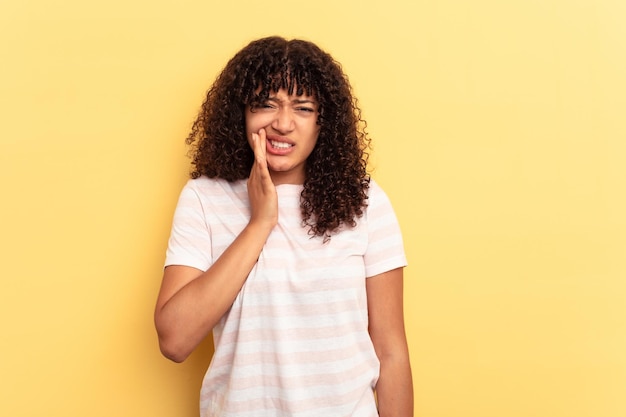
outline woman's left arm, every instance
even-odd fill
[[[412,377],[407,343],[404,324],[403,307],[403,268],[398,268],[366,279],[367,298],[369,318],[369,331],[375,350],[380,362],[380,375],[376,388],[376,392],[380,417],[413,417],[413,394]]]

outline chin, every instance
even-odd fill
[[[268,164],[268,169],[270,172],[283,173],[288,172],[293,169],[291,168],[293,167],[281,165],[276,165]]]

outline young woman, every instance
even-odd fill
[[[226,416],[381,416],[408,417],[413,415],[412,381],[403,318],[403,268],[406,263],[399,226],[387,196],[366,173],[369,142],[350,86],[338,62],[311,42],[270,37],[251,42],[231,59],[210,89],[187,140],[193,157],[192,177],[183,189],[175,213],[155,316],[161,352],[173,361],[182,362],[212,330],[216,350],[201,387],[201,416]]]

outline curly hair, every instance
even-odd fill
[[[300,202],[303,225],[308,227],[311,235],[324,237],[325,241],[343,226],[355,227],[357,218],[362,216],[367,203],[367,192],[370,180],[367,170],[370,142],[365,130],[366,126],[348,80],[339,63],[313,43],[297,39],[289,40],[279,37],[269,37],[253,41],[237,53],[227,64],[208,91],[205,100],[186,140],[192,160],[191,178],[204,176],[232,181],[248,178],[254,159],[254,154],[246,139],[245,110],[247,105],[254,106],[266,100],[272,94],[283,88],[290,94],[314,96],[319,103],[317,123],[320,127],[317,143],[305,163],[305,177]]]

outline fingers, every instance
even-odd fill
[[[266,136],[266,132],[264,128],[259,129],[258,138],[258,146],[264,160],[266,159],[266,140],[267,142]]]
[[[272,228],[277,222],[278,211],[277,206],[277,197],[275,188],[268,168],[266,156],[266,133],[264,129],[260,129],[258,133],[251,133],[251,144],[255,157],[248,181],[248,193],[251,209],[251,221],[255,222],[259,221],[263,224],[270,225]]]
[[[252,133],[253,151],[254,152],[256,161],[261,162],[261,161],[266,165],[266,134],[265,129],[260,129],[258,133]]]
[[[255,157],[255,162],[252,168],[251,174],[258,174],[259,178],[267,180],[270,176],[269,171],[267,164],[266,151],[266,133],[265,129],[260,129],[258,133],[252,133],[252,146]]]

